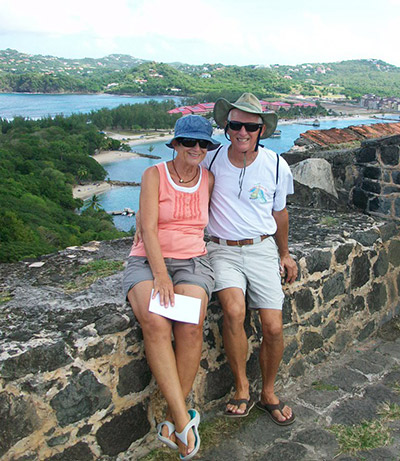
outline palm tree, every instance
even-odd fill
[[[95,194],[91,197],[88,207],[96,211],[104,210],[103,209],[103,208],[99,201],[99,197]]]

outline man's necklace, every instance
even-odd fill
[[[179,179],[179,183],[184,184],[192,182],[197,176],[199,170],[197,167],[194,177],[187,181],[185,181],[180,177],[179,173],[178,173],[174,163],[174,160],[172,160],[172,164],[175,172]]]

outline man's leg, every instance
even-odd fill
[[[235,381],[236,391],[234,397],[236,399],[250,399],[249,388],[249,384],[246,373],[246,367],[248,348],[248,342],[244,327],[244,323],[246,311],[245,299],[243,292],[240,288],[227,288],[217,292],[223,311],[223,337],[225,350]],[[246,407],[245,403],[239,406],[231,404],[227,404],[227,411],[236,414],[243,414]]]
[[[266,404],[278,404],[279,400],[274,391],[275,382],[279,367],[282,357],[284,348],[283,339],[283,333],[282,314],[281,310],[269,309],[259,309],[262,328],[263,339],[260,351],[260,362],[262,377],[261,403]],[[292,409],[285,405],[282,411],[278,410],[273,411],[273,416],[280,421],[284,421],[292,416]]]

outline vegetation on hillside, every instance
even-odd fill
[[[319,97],[340,94],[352,99],[368,93],[390,97],[400,97],[400,68],[375,59],[345,61],[333,63],[316,63],[293,66],[278,65],[268,66],[225,66],[221,64],[205,64],[200,66],[177,63],[170,64],[151,62],[124,55],[110,55],[100,59],[66,59],[49,56],[29,55],[13,50],[0,50],[0,92],[86,93],[101,92],[120,94],[172,95],[196,97],[213,102],[223,92],[234,97],[244,91],[250,91],[262,98],[275,97],[292,94]]]
[[[26,258],[34,258],[70,246],[79,245],[92,240],[106,240],[128,235],[116,229],[110,216],[100,207],[97,200],[91,200],[85,211],[78,213],[83,204],[82,200],[74,199],[72,195],[72,186],[81,181],[100,181],[106,177],[106,170],[91,157],[98,149],[120,149],[120,142],[106,137],[102,130],[106,128],[147,128],[148,123],[162,124],[166,128],[173,128],[176,117],[166,114],[166,110],[172,107],[172,103],[157,103],[153,102],[141,105],[121,106],[115,109],[64,117],[46,118],[34,121],[18,117],[12,121],[0,120],[0,261],[5,262],[17,261]]]

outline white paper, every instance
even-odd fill
[[[175,306],[170,305],[166,308],[160,304],[159,292],[154,299],[152,298],[153,294],[153,289],[152,292],[149,307],[149,311],[173,320],[188,323],[198,324],[200,315],[201,299],[183,295],[175,294]]]

